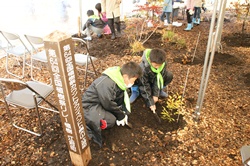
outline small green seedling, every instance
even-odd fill
[[[163,109],[161,113],[161,118],[164,120],[166,120],[170,122],[175,121],[174,116],[175,115],[181,114],[181,110],[184,104],[182,96],[177,93],[178,94],[173,94],[172,96],[170,95],[167,100],[166,102],[166,106],[163,106]]]

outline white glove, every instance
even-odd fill
[[[153,105],[151,106],[150,107],[150,108],[153,113],[155,113],[156,107],[157,106]]]
[[[191,8],[189,11],[190,16],[191,15],[195,14],[194,13],[194,12]]]
[[[128,117],[129,116],[125,115],[124,119],[120,120],[121,121],[116,120],[116,121],[117,126],[121,126],[119,125],[125,126],[123,125],[128,124]]]
[[[81,34],[86,35],[87,35],[85,29],[84,31],[80,30]]]

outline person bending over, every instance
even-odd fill
[[[83,28],[83,33],[87,35],[87,37],[83,39],[86,40],[92,40],[91,33],[92,32],[94,32],[99,37],[101,37],[103,32],[103,29],[105,25],[99,17],[95,15],[93,10],[88,10],[87,13],[88,19],[84,25]]]
[[[100,77],[93,81],[93,82],[88,88],[83,95],[82,99],[82,103],[83,107],[85,120],[87,127],[88,136],[101,147],[102,145],[102,140],[101,131],[107,129],[112,128],[115,124],[124,126],[124,125],[128,124],[128,116],[131,111],[130,105],[129,96],[126,89],[131,87],[136,79],[142,76],[142,70],[138,64],[134,62],[128,62],[120,68],[119,66],[111,67],[105,70]]]

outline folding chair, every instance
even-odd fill
[[[243,146],[242,146],[240,150],[242,159],[243,166],[250,166],[250,146],[245,145]]]
[[[25,74],[26,56],[27,53],[30,53],[30,49],[27,47],[19,36],[19,35],[7,32],[1,31],[0,32],[7,41],[9,44],[7,48],[5,50],[7,54],[6,57],[6,70],[9,74],[14,76],[18,78],[23,78]],[[11,55],[12,55],[16,57],[18,60],[18,58],[22,58],[22,75],[20,76],[9,71],[8,66],[8,60],[10,56]],[[20,44],[13,44],[14,42],[18,42]],[[18,61],[18,62],[21,67],[20,61]]]
[[[87,75],[88,72],[96,75],[97,77],[97,71],[96,73],[95,67],[93,63],[93,61],[97,60],[98,59],[94,57],[89,55],[89,51],[86,41],[84,41],[84,40],[80,38],[76,38],[72,37],[72,39],[74,42],[79,44],[84,47],[84,49],[83,53],[75,53],[75,56],[74,54],[76,65],[78,65],[82,67],[85,65],[85,69],[79,68],[77,69],[84,70],[85,70],[84,85],[84,89],[86,85]],[[89,60],[93,68],[94,72],[88,70],[88,66]]]
[[[0,42],[0,59],[6,56],[6,51],[4,50],[8,47],[8,43],[3,43],[1,39]],[[1,52],[1,50],[2,50],[2,51]]]
[[[47,100],[46,99],[53,91],[52,87],[46,84],[39,82],[34,81],[30,81],[26,82],[26,83],[16,79],[0,78],[0,87],[1,91],[5,104],[7,112],[10,117],[11,124],[15,127],[19,129],[35,135],[37,136],[41,136],[42,134],[42,128],[40,116],[39,109],[40,108],[51,111],[57,113],[59,113],[57,108]],[[14,106],[15,108],[19,108],[21,111],[21,108],[28,110],[35,109],[36,116],[38,120],[39,131],[36,131],[32,130],[19,126],[14,122],[13,117],[10,110],[9,106]],[[51,108],[47,108],[47,107],[41,105],[43,101],[47,103]]]
[[[35,79],[33,75],[33,68],[37,68],[34,63],[35,61],[40,62],[47,64],[48,61],[47,60],[46,53],[44,49],[44,42],[42,38],[40,37],[32,36],[28,35],[24,35],[27,40],[30,44],[32,48],[31,56],[30,60],[31,58],[31,79],[35,81],[39,81]],[[41,69],[40,67],[39,69]]]

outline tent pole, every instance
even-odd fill
[[[198,119],[200,114],[200,103],[203,90],[204,84],[203,86],[204,82],[205,76],[207,68],[208,60],[209,57],[212,40],[214,27],[215,23],[216,10],[217,6],[217,0],[215,1],[215,5],[213,9],[212,19],[210,25],[210,29],[208,41],[207,46],[205,58],[203,69],[202,76],[200,84],[199,92],[197,102],[195,109],[194,115],[195,119],[199,120]]]
[[[222,52],[221,38],[222,30],[224,22],[224,18],[225,14],[226,3],[223,4],[223,1],[220,1],[220,5],[221,9],[223,9],[220,14],[222,14],[223,18],[223,21],[217,23],[219,23],[221,27],[219,30],[219,36],[217,42],[217,47],[216,48],[218,52]]]
[[[209,36],[206,53],[205,59],[202,76],[200,86],[198,98],[197,103],[194,114],[193,115],[196,121],[197,120],[199,119],[202,106],[205,94],[205,90],[206,90],[210,72],[214,56],[215,50],[217,44],[219,33],[219,32],[221,33],[222,24],[217,24],[219,25],[216,29],[215,35],[213,40],[213,33],[215,22],[217,6],[218,6],[218,0],[216,0],[215,3],[213,11],[212,19],[210,27],[210,31]],[[218,22],[224,21],[224,12],[220,12]],[[224,4],[223,8],[219,9],[221,10],[225,10],[226,2],[226,0],[223,0]],[[207,65],[210,52],[211,50],[211,57],[210,55],[209,65]]]

